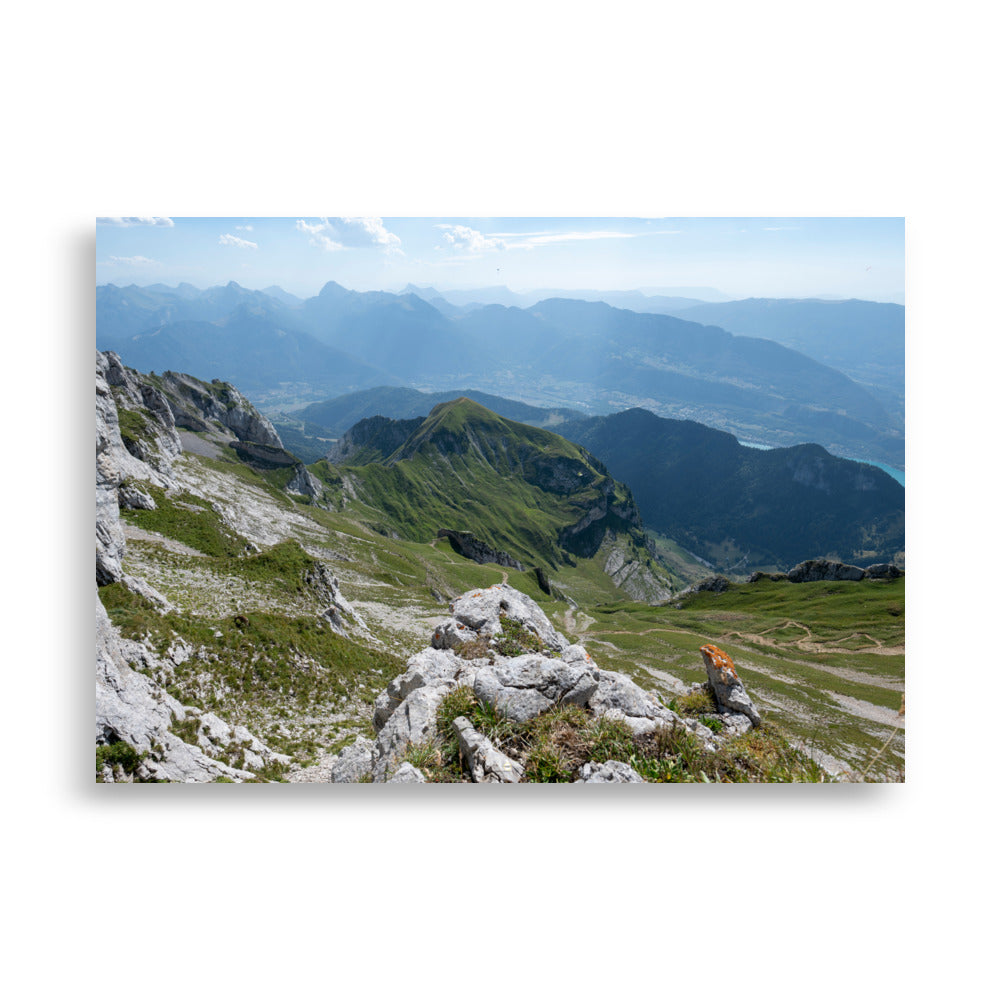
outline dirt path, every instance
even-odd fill
[[[719,638],[722,642],[735,640],[786,649],[794,648],[806,653],[839,653],[846,654],[869,653],[879,655],[905,655],[905,646],[887,646],[881,641],[866,633],[854,632],[839,641],[842,642],[855,638],[867,640],[870,645],[862,646],[848,646],[836,645],[831,641],[817,640],[810,629],[801,623],[790,619],[760,633],[733,631],[722,634]],[[804,634],[802,638],[780,640],[773,637],[767,633],[799,628]]]

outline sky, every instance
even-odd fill
[[[233,281],[252,289],[277,285],[297,296],[310,297],[331,279],[350,289],[398,291],[409,283],[444,290],[504,285],[519,293],[539,289],[644,290],[648,292],[710,288],[729,298],[852,298],[902,303],[904,292],[904,220],[900,218],[428,218],[397,217],[185,218],[148,216],[97,219],[97,282],[120,285],[189,282],[200,289]]]

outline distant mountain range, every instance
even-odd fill
[[[846,374],[859,383],[876,389],[901,416],[904,396],[905,310],[902,305],[858,300],[828,301],[815,299],[795,300],[754,298],[723,303],[707,303],[661,310],[679,318],[719,326],[737,335],[769,339],[807,355]]]
[[[117,351],[127,364],[139,369],[183,369],[203,378],[224,378],[243,386],[252,399],[309,400],[385,385],[440,390],[459,384],[493,395],[516,397],[534,405],[575,409],[591,413],[641,406],[662,416],[691,419],[773,446],[815,441],[840,452],[903,466],[902,413],[835,368],[772,340],[743,336],[669,315],[616,308],[603,302],[553,298],[524,307],[492,305],[446,314],[419,295],[351,291],[331,281],[314,297],[302,301],[272,288],[268,294],[231,284],[202,291],[183,284],[176,289],[103,286],[97,292],[98,347]],[[819,302],[820,313],[832,304]]]

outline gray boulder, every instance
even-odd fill
[[[598,687],[587,702],[587,706],[598,715],[623,720],[637,735],[654,731],[658,726],[685,722],[676,713],[662,705],[655,696],[644,690],[624,674],[618,672],[596,669]]]
[[[156,502],[143,490],[133,483],[125,483],[118,489],[118,501],[120,509],[133,510],[157,510]]]
[[[580,772],[580,778],[574,783],[645,783],[644,779],[629,765],[620,761],[610,760],[600,764],[589,762],[583,765]]]
[[[331,771],[331,781],[335,783],[355,783],[372,774],[374,769],[373,757],[375,746],[374,741],[366,737],[359,737],[353,744],[343,749],[334,760]]]
[[[896,579],[904,575],[903,571],[893,564],[888,563],[872,564],[864,570],[864,576],[868,579]]]
[[[517,622],[536,635],[545,647],[555,652],[561,652],[569,646],[568,642],[552,625],[536,603],[526,596],[507,584],[497,584],[485,589],[470,591],[455,600],[450,608],[456,623],[483,636],[496,636],[502,631],[501,615]]]
[[[577,659],[572,662],[548,658],[538,654],[526,654],[512,659],[506,659],[478,670],[473,686],[477,698],[491,705],[514,721],[524,722],[559,704],[573,704],[583,706],[598,688],[597,667]]]
[[[387,783],[426,783],[426,779],[420,770],[412,764],[408,762],[404,762],[394,774],[388,779]]]

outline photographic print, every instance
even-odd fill
[[[191,218],[97,218],[96,297],[96,782],[267,783],[650,783],[899,782],[904,780],[905,537],[904,220],[900,218],[393,218],[385,217]]]

